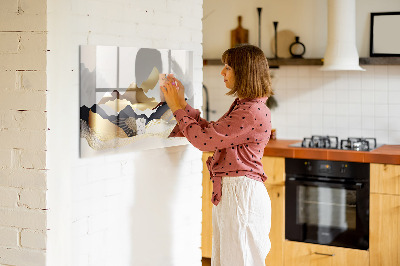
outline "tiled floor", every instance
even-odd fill
[[[202,266],[211,266],[211,259],[209,258],[204,258],[203,256],[202,261]]]

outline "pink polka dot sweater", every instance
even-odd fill
[[[202,151],[214,151],[214,155],[208,158],[207,163],[213,185],[213,193],[211,201],[214,205],[218,205],[222,197],[221,181],[224,176],[245,176],[263,182],[267,179],[263,169],[261,162],[263,155],[264,149],[269,140],[271,127],[271,122],[270,111],[266,105],[267,97],[263,98],[235,100],[228,111],[217,122],[209,122],[200,117],[200,111],[192,108],[189,104],[185,109],[179,109],[173,113],[178,123],[171,133],[169,137],[186,137],[191,144]]]

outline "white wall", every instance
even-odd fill
[[[46,163],[46,38],[46,0],[39,0],[33,5],[28,1],[0,1],[0,265],[44,265],[46,258],[46,222],[47,218],[46,203],[46,178],[47,174]]]
[[[308,57],[316,57],[322,50],[326,39],[326,35],[323,31],[326,27],[327,23],[325,19],[327,13],[326,6],[326,1],[316,0],[304,0],[300,1],[292,0],[283,0],[279,1],[267,0],[244,1],[236,0],[221,0],[217,1],[209,0],[204,0],[204,7],[203,29],[204,41],[204,58],[220,58],[222,53],[228,48],[230,48],[230,31],[236,28],[238,24],[237,17],[242,15],[242,26],[249,31],[249,44],[258,45],[258,15],[257,8],[262,7],[261,20],[261,48],[268,58],[273,55],[272,49],[274,34],[274,30],[273,21],[279,21],[277,31],[289,30],[300,36],[300,40],[306,45]],[[322,43],[314,41],[320,39]]]
[[[340,138],[355,137],[376,137],[379,143],[386,144],[400,144],[400,66],[389,66],[367,65],[364,72],[341,71],[337,72],[321,72],[318,66],[282,66],[278,69],[271,69],[273,77],[273,87],[279,107],[272,111],[272,126],[277,129],[277,137],[283,139],[300,139],[314,135],[336,135]],[[278,2],[267,1],[250,3],[237,1],[230,3],[233,7],[232,11],[228,11],[226,1],[213,1],[205,0],[204,7],[203,30],[204,34],[204,58],[219,58],[223,51],[229,47],[229,30],[235,28],[237,15],[243,15],[243,20],[252,18],[254,22],[242,25],[250,29],[250,43],[257,44],[258,17],[256,8],[258,4],[266,10],[266,14],[262,21],[271,25],[273,20],[277,20],[284,25],[282,29],[292,29],[303,39],[307,49],[306,57],[323,57],[326,44],[326,17],[321,14],[327,11],[326,7],[327,1],[291,1],[287,0]],[[400,11],[400,1],[387,0],[378,2],[374,1],[363,1],[357,0],[357,44],[360,56],[369,57],[369,12]],[[210,115],[210,120],[216,120],[227,110],[233,99],[224,95],[227,92],[220,74],[222,66],[204,66],[204,82],[210,93],[210,109],[217,112]],[[262,47],[267,56],[273,55],[267,44],[267,33],[263,35]],[[223,38],[212,38],[212,34],[217,34],[216,29]],[[273,34],[273,26],[269,32]],[[248,5],[253,5],[249,11]]]
[[[49,226],[47,265],[87,265],[201,265],[201,191],[202,172],[201,153],[188,145],[159,149],[95,157],[87,159],[79,159],[79,45],[106,45],[193,50],[195,63],[194,86],[198,100],[195,107],[201,106],[202,60],[202,0],[166,0],[150,1],[110,0],[106,1],[74,0],[50,0],[48,4],[48,55],[48,126],[50,130],[48,136],[48,190]]]
[[[320,58],[324,56],[327,38],[328,15],[327,0],[304,0],[300,1],[294,0],[283,0],[279,1],[267,0],[239,1],[241,0],[204,0],[204,16],[203,20],[204,48],[204,58],[220,58],[222,53],[230,46],[230,31],[237,27],[237,17],[242,16],[242,26],[249,30],[249,43],[258,45],[258,15],[257,8],[262,7],[261,18],[261,48],[267,57],[273,56],[274,30],[273,21],[279,21],[277,31],[291,31],[295,36],[300,36],[300,40],[306,47],[305,58]],[[380,1],[370,0],[356,0],[356,39],[358,52],[361,57],[369,57],[370,12],[377,12],[400,11],[400,2],[397,0],[384,0]],[[280,40],[288,43],[292,43],[283,38]],[[277,48],[279,53],[282,48]]]
[[[204,58],[220,58],[222,53],[230,46],[230,31],[237,27],[237,16],[242,15],[242,26],[249,30],[249,44],[258,45],[258,15],[257,8],[262,7],[261,20],[261,47],[267,57],[273,56],[274,30],[273,21],[279,21],[277,31],[291,31],[295,35],[300,37],[300,41],[306,46],[306,52],[304,56],[307,58],[320,58],[324,56],[327,38],[327,0],[283,0],[279,1],[269,0],[255,0],[251,1],[231,0],[204,0],[203,36],[204,50]],[[356,0],[356,39],[357,47],[360,57],[369,57],[370,12],[377,12],[400,11],[400,2],[397,0],[384,0],[380,1],[372,0]],[[287,41],[282,38],[281,41]],[[279,52],[281,48],[277,48]]]

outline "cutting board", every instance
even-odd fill
[[[231,48],[235,47],[239,44],[249,43],[248,42],[249,31],[241,26],[242,17],[240,16],[238,16],[238,26],[236,29],[232,30],[231,31]]]

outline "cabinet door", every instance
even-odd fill
[[[280,185],[284,185],[285,183],[285,158],[281,157],[277,157],[263,156],[261,163],[262,161],[264,171],[268,177],[265,183],[267,184]]]
[[[272,209],[271,214],[271,230],[269,236],[271,243],[271,249],[268,254],[266,258],[266,266],[272,266],[283,265],[284,236],[285,230],[284,224],[285,211],[284,213],[285,199],[285,191],[284,186],[277,186],[265,184],[271,201],[271,205]]]
[[[368,251],[344,248],[320,245],[297,242],[289,241],[285,241],[285,266],[358,266],[365,266],[369,265],[369,255]]]
[[[400,196],[393,195],[371,194],[370,199],[370,254],[371,266],[385,266],[400,265]]]
[[[202,257],[211,258],[212,250],[212,205],[211,201],[212,191],[212,184],[210,181],[210,177],[208,169],[206,165],[206,162],[209,156],[212,156],[213,153],[209,152],[205,152],[202,157],[203,165],[203,179],[202,184],[203,188],[202,197],[202,241],[201,239],[202,245]]]
[[[396,195],[400,195],[400,165],[380,164],[370,164],[370,182],[371,180],[370,189],[371,193],[379,193]]]

